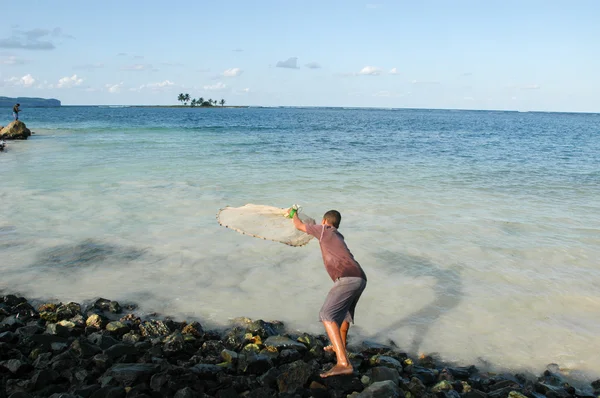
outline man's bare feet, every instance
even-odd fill
[[[328,345],[323,348],[324,351],[331,352],[335,352],[335,351],[332,345]]]
[[[327,371],[320,374],[320,377],[323,378],[334,376],[343,375],[348,375],[353,373],[353,367],[350,365],[343,366],[345,365],[336,364],[334,367]]]

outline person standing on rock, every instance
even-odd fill
[[[18,115],[19,112],[21,111],[19,107],[20,107],[20,104],[18,102],[13,108],[13,112],[14,120],[19,120]]]
[[[367,284],[366,276],[360,265],[349,250],[342,235],[338,230],[342,215],[336,210],[330,210],[324,214],[321,225],[303,223],[295,212],[292,219],[296,229],[300,230],[317,238],[320,244],[324,265],[334,284],[327,296],[319,314],[332,345],[325,347],[325,351],[332,351],[336,353],[337,364],[330,370],[321,374],[321,377],[352,374],[353,368],[348,359],[346,350],[347,334],[350,326],[350,322],[354,323],[354,313],[358,301]]]

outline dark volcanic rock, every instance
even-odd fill
[[[306,383],[312,372],[311,367],[306,363],[302,361],[297,361],[292,363],[284,365],[279,368],[280,373],[276,380],[279,392],[282,393],[293,392],[297,389],[302,388]]]
[[[125,386],[132,386],[139,383],[145,382],[149,382],[152,375],[160,370],[160,366],[152,364],[130,363],[124,363],[122,364],[114,364],[105,374],[106,376],[110,376]]]
[[[386,381],[375,382],[359,394],[355,398],[404,398],[404,393],[400,389],[394,382],[388,380]]]
[[[295,349],[301,351],[306,351],[306,346],[302,343],[293,340],[287,337],[278,335],[269,337],[265,340],[263,344],[267,347],[273,347],[279,350],[288,349]]]

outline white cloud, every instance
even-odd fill
[[[64,77],[60,79],[56,87],[59,88],[70,88],[74,86],[80,86],[83,81],[83,79],[79,77],[75,74],[70,77]]]
[[[284,61],[278,61],[276,65],[276,67],[284,68],[297,69],[298,69],[297,62],[298,58],[296,57],[291,57]]]
[[[239,68],[232,68],[225,70],[222,75],[225,77],[236,77],[243,73],[243,71]]]
[[[119,93],[124,83],[122,82],[115,84],[106,84],[105,87],[108,92],[113,93]]]
[[[156,91],[163,91],[175,86],[175,83],[170,81],[171,80],[165,80],[165,81],[153,83],[150,83],[142,85],[138,88],[131,88],[130,91],[141,91],[147,89],[147,90]]]
[[[305,66],[310,69],[317,69],[321,68],[320,64],[319,64],[316,62],[311,62],[305,65]]]
[[[8,83],[9,85],[16,86],[20,86],[29,87],[33,86],[36,81],[31,74],[28,74],[20,78],[14,77],[8,78],[10,79],[5,79],[5,83]]]
[[[221,82],[219,82],[213,85],[205,85],[204,88],[205,90],[212,91],[222,91],[227,89],[227,86]]]
[[[250,92],[250,88],[246,88],[239,90],[235,90],[233,93],[233,94],[238,95],[244,95],[249,93]]]
[[[381,68],[373,66],[365,66],[359,73],[359,75],[374,75],[372,76],[380,75],[382,71]]]
[[[15,56],[7,56],[0,58],[0,65],[21,65],[29,62],[28,60],[22,59]]]
[[[463,98],[464,100],[469,101],[473,101],[475,100],[474,97],[468,96],[467,96]]]
[[[399,70],[398,72],[397,68],[393,67],[395,68],[392,68],[389,72],[389,74],[395,75],[399,74]]]

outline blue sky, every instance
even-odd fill
[[[125,1],[78,2],[33,0],[26,3],[6,2],[3,6],[4,23],[0,25],[0,95],[54,97],[67,105],[106,104],[175,104],[178,92],[188,93],[194,98],[224,99],[231,105],[293,106],[339,106],[492,109],[600,112],[600,22],[600,2],[590,0],[562,1],[521,0],[337,1],[200,1]]]

